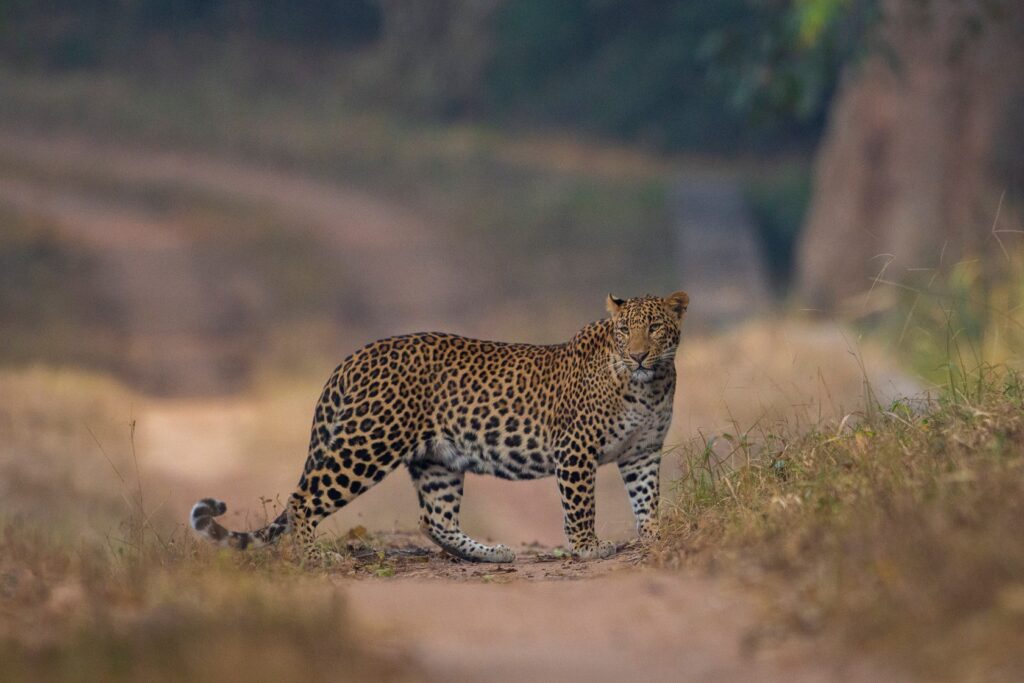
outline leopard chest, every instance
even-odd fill
[[[657,389],[652,391],[641,391],[624,395],[618,409],[605,424],[604,442],[599,459],[600,464],[615,462],[640,451],[646,451],[661,448],[671,416],[672,404],[672,393]]]

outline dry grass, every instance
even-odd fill
[[[918,384],[908,377],[877,344],[862,344],[851,331],[834,324],[805,322],[782,316],[751,322],[715,335],[685,338],[679,352],[677,367],[679,374],[674,423],[666,444],[672,446],[685,443],[691,438],[758,425],[764,428],[778,421],[800,428],[809,428],[827,419],[838,419],[863,405],[866,383],[884,401],[918,392]]]
[[[1024,508],[1024,379],[1013,371],[981,370],[971,392],[923,402],[897,401],[806,430],[775,423],[770,429],[723,437],[740,466],[718,466],[711,442],[688,451],[690,470],[669,513],[670,545],[675,557],[713,565],[745,578],[767,595],[780,624],[800,630],[842,633],[855,652],[878,652],[929,680],[1014,680],[1024,666],[1024,546],[1019,531]]]
[[[727,374],[746,378],[732,394],[735,418],[727,429],[708,430],[680,450],[686,465],[669,513],[666,560],[712,567],[745,581],[765,596],[772,617],[761,636],[772,637],[795,631],[835,635],[848,656],[880,655],[923,680],[1017,681],[1024,664],[1024,546],[1019,533],[1024,507],[1024,381],[1020,372],[1022,264],[1019,253],[1008,249],[989,260],[970,259],[923,274],[920,285],[898,287],[881,281],[871,297],[857,299],[861,310],[890,296],[889,311],[871,313],[860,322],[871,343],[850,343],[847,362],[814,352],[805,329],[800,363],[784,368],[788,334],[747,333],[726,344],[737,360]],[[711,376],[723,367],[711,359],[726,352],[715,345],[690,359],[701,384],[724,384]],[[887,355],[903,358],[931,398],[901,399],[915,390],[907,378],[878,363]],[[851,403],[850,360],[862,370],[860,400]],[[828,368],[814,393],[806,375],[812,368]],[[759,393],[766,408],[761,414],[750,413]],[[717,424],[713,415],[697,416],[696,424]],[[756,351],[768,344],[776,353]],[[787,412],[785,396],[795,398]]]
[[[23,517],[76,538],[84,533],[94,538],[122,520],[126,510],[122,495],[124,488],[135,484],[128,433],[133,401],[133,393],[106,377],[86,372],[35,367],[22,370],[0,370],[0,496],[4,518]],[[120,484],[118,472],[126,479]]]
[[[308,680],[312,677],[351,680],[400,678],[400,666],[364,652],[360,636],[348,627],[344,597],[334,585],[293,566],[252,555],[216,554],[180,538],[141,552],[113,552],[101,546],[53,541],[47,533],[7,521],[0,532],[0,572],[4,602],[0,631],[0,677],[4,680],[181,680],[195,677],[264,680]]]
[[[0,465],[3,505],[0,509],[0,680],[179,680],[191,677],[266,680],[307,680],[311,677],[351,680],[406,678],[400,662],[367,653],[359,636],[349,629],[345,602],[337,587],[316,573],[267,554],[223,552],[196,543],[181,525],[167,517],[158,494],[164,486],[150,471],[140,478],[129,426],[134,394],[109,380],[80,372],[39,370],[0,373]]]

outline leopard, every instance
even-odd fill
[[[684,290],[663,297],[647,295],[624,299],[607,295],[607,316],[582,328],[568,342],[546,345],[485,341],[447,333],[424,332],[386,338],[364,346],[345,359],[328,378],[315,406],[308,454],[295,491],[287,499],[282,512],[267,525],[254,531],[230,531],[215,520],[228,509],[223,501],[205,497],[192,507],[189,523],[199,535],[220,546],[244,550],[273,544],[284,534],[291,534],[303,558],[325,562],[329,559],[316,538],[316,527],[327,517],[353,501],[404,464],[418,493],[421,531],[444,552],[462,561],[513,563],[517,554],[505,544],[488,545],[469,536],[460,528],[460,511],[467,472],[517,481],[554,476],[562,503],[564,531],[571,557],[580,560],[606,559],[619,551],[616,543],[599,539],[595,531],[595,483],[598,466],[615,463],[625,485],[641,544],[658,539],[659,478],[664,442],[672,415],[676,380],[675,358],[690,299]]]

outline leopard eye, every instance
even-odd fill
[[[649,326],[648,332],[652,333],[656,332],[662,328],[664,326],[660,323],[654,323]]]
[[[629,330],[629,325],[625,323],[619,325],[618,330],[620,333],[624,334],[628,334]]]

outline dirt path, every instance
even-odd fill
[[[457,316],[468,283],[460,276],[462,268],[457,260],[457,251],[446,247],[438,237],[437,230],[412,211],[376,195],[299,172],[241,162],[189,152],[168,151],[99,143],[87,138],[69,134],[42,136],[0,129],[0,154],[57,170],[90,171],[121,182],[186,188],[243,201],[282,215],[299,230],[311,230],[314,237],[336,252],[339,266],[352,274],[351,281],[367,291],[351,293],[375,304],[375,316],[384,328],[436,329]]]
[[[407,651],[417,669],[433,680],[496,681],[818,681],[832,679],[832,673],[816,664],[749,652],[744,645],[753,622],[748,601],[712,582],[662,573],[633,571],[577,580],[510,581],[504,584],[462,583],[432,580],[365,580],[346,588],[354,618],[386,643]]]
[[[879,670],[866,663],[831,664],[810,641],[758,645],[762,608],[747,594],[724,581],[684,572],[645,569],[642,550],[628,545],[613,559],[586,563],[556,557],[543,547],[523,547],[515,565],[474,565],[451,560],[434,551],[417,552],[423,541],[415,536],[394,536],[370,543],[379,549],[382,544],[396,546],[385,562],[395,578],[365,578],[379,564],[379,555],[365,550],[363,565],[355,559],[347,572],[363,578],[337,577],[332,580],[346,593],[352,617],[374,645],[384,651],[401,652],[426,679],[444,681],[538,681],[561,680],[600,681],[877,681]]]
[[[0,201],[30,214],[47,218],[55,224],[65,240],[87,251],[95,264],[97,288],[104,302],[106,323],[117,332],[118,353],[133,385],[155,393],[202,394],[229,390],[240,385],[248,342],[236,322],[245,315],[243,306],[218,284],[217,274],[201,266],[179,226],[135,208],[118,204],[64,188],[0,173]]]

